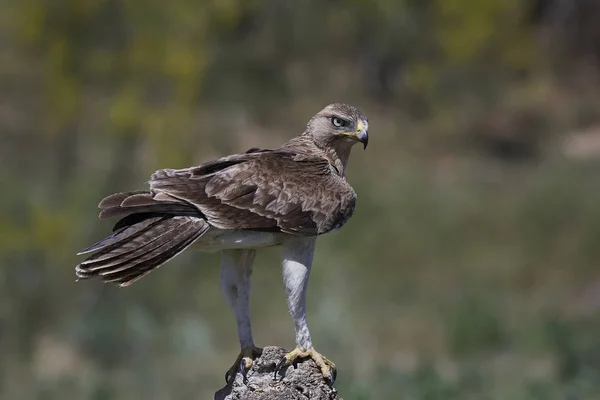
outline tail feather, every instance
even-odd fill
[[[161,229],[158,233],[156,230],[146,229],[136,236],[120,246],[112,246],[110,249],[98,252],[91,256],[80,264],[86,267],[89,271],[93,271],[115,265],[139,256],[162,245],[173,238],[168,235],[174,230],[180,227],[185,222],[178,218],[169,218],[165,219],[161,219]]]
[[[201,216],[201,212],[194,205],[161,192],[147,191],[134,191],[113,194],[103,199],[98,206],[101,210],[99,216],[101,219],[132,214],[145,213],[159,213],[175,215],[192,215]]]
[[[118,216],[127,215],[135,213],[161,213],[175,215],[199,215],[200,213],[197,209],[186,206],[180,206],[176,204],[168,204],[163,203],[152,206],[121,207],[117,207],[100,211],[99,216],[100,219],[106,219]]]
[[[101,275],[105,282],[118,282],[121,287],[129,286],[183,251],[202,235],[208,228],[208,224],[205,223],[205,229],[200,231],[192,228],[188,229],[186,233],[181,235],[180,240],[174,240],[154,250],[138,262],[128,268],[126,265],[121,266],[113,271],[103,272]]]
[[[206,232],[210,227],[196,206],[159,192],[137,191],[118,193],[107,197],[99,203],[101,218],[118,215],[123,216],[115,226],[113,234],[83,250],[80,254],[89,254],[88,258],[75,268],[78,279],[86,279],[98,276],[105,282],[115,282],[122,286],[128,286],[180,253]]]
[[[129,225],[117,230],[109,236],[83,250],[76,255],[81,255],[102,250],[109,251],[115,247],[119,246],[121,242],[131,239],[141,234],[158,222],[162,219],[162,215],[158,217],[150,218],[145,219],[134,225]]]
[[[173,249],[177,249],[184,244],[192,237],[191,233],[197,231],[187,223],[180,225],[183,229],[179,232],[176,232],[172,235],[163,235],[167,240],[161,240],[162,244],[154,248],[140,249],[142,254],[141,256],[115,263],[111,266],[107,265],[104,267],[96,267],[100,276],[110,276],[110,279],[120,279],[131,274],[138,275],[140,268],[131,269],[135,267],[140,267],[148,264],[148,262],[160,258],[170,258],[169,255],[173,253]],[[181,225],[189,225],[184,227]]]
[[[122,192],[113,194],[106,197],[99,203],[98,207],[102,210],[120,206],[122,202],[130,196],[134,196],[139,194],[150,193],[147,191],[131,191],[129,192]]]

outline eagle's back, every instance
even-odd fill
[[[161,170],[153,174],[150,184],[153,192],[160,193],[183,201],[195,207],[203,214],[210,225],[220,229],[276,231],[300,235],[319,235],[341,227],[351,216],[355,207],[356,194],[344,177],[340,176],[326,158],[316,150],[303,145],[297,146],[286,146],[276,150],[264,150],[224,157],[195,167],[179,170]]]

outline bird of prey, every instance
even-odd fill
[[[174,257],[191,245],[202,251],[221,251],[220,277],[222,290],[236,316],[241,352],[225,376],[228,382],[240,372],[244,379],[254,359],[261,354],[261,349],[256,347],[252,336],[249,309],[250,280],[255,253],[258,248],[278,245],[282,246],[282,268],[289,309],[295,324],[296,348],[281,359],[275,373],[298,360],[312,358],[331,385],[336,375],[335,365],[314,349],[306,320],[306,292],[317,237],[340,228],[352,216],[357,195],[346,179],[346,169],[351,147],[360,141],[366,150],[368,139],[368,119],[353,106],[338,103],[327,106],[310,119],[304,132],[274,150],[250,148],[246,153],[231,155],[185,169],[165,169],[157,171],[151,176],[148,190],[117,193],[104,198],[99,205],[101,218],[120,217],[111,235],[79,253],[89,256],[75,268],[78,279],[99,278],[105,282],[113,282],[123,287],[131,284]]]

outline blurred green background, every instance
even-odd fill
[[[234,317],[222,297],[218,283],[218,254],[185,253],[126,290],[92,281],[75,283],[76,252],[104,236],[114,222],[96,220],[96,203],[114,191],[143,189],[151,172],[164,167],[180,168],[253,147],[273,147],[302,132],[307,119],[330,102],[353,103],[369,117],[371,142],[367,151],[353,150],[348,177],[358,194],[357,211],[343,230],[320,238],[309,291],[309,322],[316,347],[339,365],[338,389],[345,399],[600,399],[600,24],[600,7],[596,1],[356,0],[340,1],[192,0],[0,0],[0,353],[0,397],[4,399],[209,399],[223,383],[223,375],[239,351]],[[293,324],[286,307],[277,249],[267,249],[256,260],[252,301],[253,325],[257,345],[294,346]]]

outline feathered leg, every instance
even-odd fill
[[[336,376],[336,368],[334,364],[315,350],[313,346],[306,319],[306,293],[314,252],[316,237],[287,239],[283,244],[283,274],[290,312],[294,320],[296,339],[296,348],[281,359],[275,369],[275,378],[282,367],[293,364],[297,359],[312,358],[320,368],[323,375],[332,386]]]
[[[253,360],[261,354],[262,350],[254,346],[251,329],[249,301],[252,266],[256,251],[252,249],[233,249],[231,250],[223,250],[221,258],[221,282],[222,290],[230,305],[234,310],[237,322],[238,334],[241,348],[241,352],[233,365],[227,372],[225,377],[227,382],[234,378],[238,371],[242,373],[244,381],[246,381],[246,375],[252,364]]]

